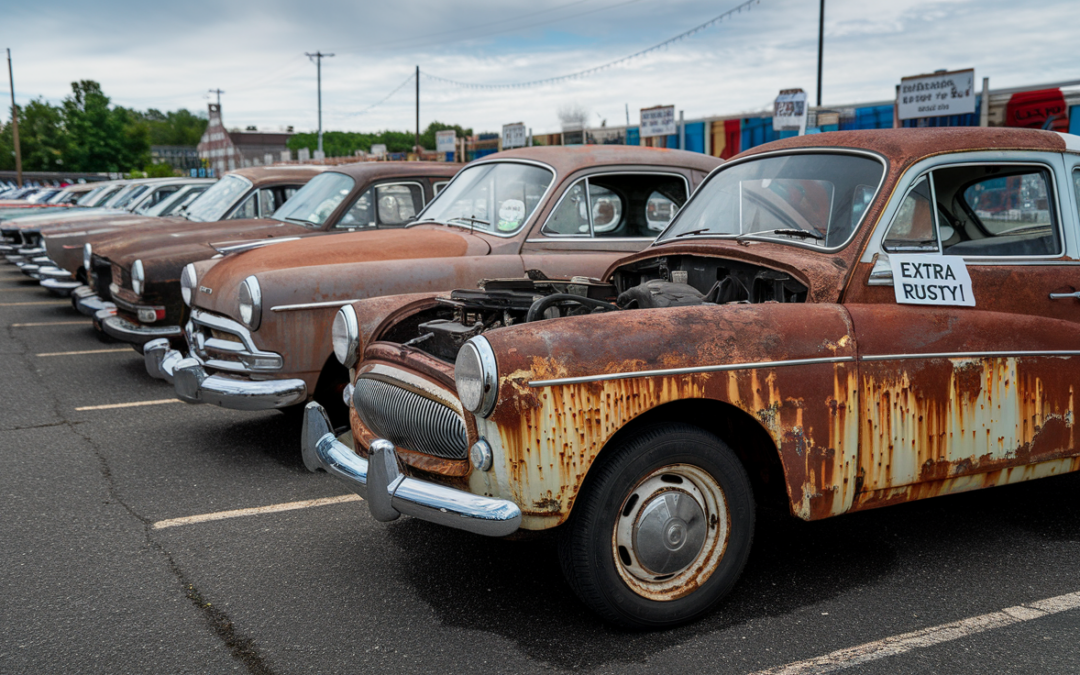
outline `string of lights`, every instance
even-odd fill
[[[587,77],[628,62],[664,48],[681,41],[745,10],[749,11],[753,5],[760,4],[760,0],[748,0],[686,31],[647,48],[605,64],[569,74],[525,82],[492,84],[474,83],[460,81],[435,75],[421,71],[421,75],[431,80],[460,87],[472,89],[506,89],[529,88]]]

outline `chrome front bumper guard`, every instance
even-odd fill
[[[87,286],[78,286],[71,293],[72,302],[75,308],[82,314],[93,317],[98,312],[104,309],[115,309],[115,304],[101,299]]]
[[[474,494],[401,474],[394,445],[389,441],[380,439],[371,442],[368,459],[363,458],[335,438],[325,409],[315,401],[305,407],[302,436],[302,453],[305,466],[311,471],[322,469],[342,481],[354,492],[364,498],[374,518],[382,522],[392,521],[404,514],[441,525],[488,536],[500,537],[509,535],[520,528],[522,515],[519,507],[512,502]]]
[[[40,285],[55,295],[62,297],[66,297],[70,296],[73,290],[83,285],[80,281],[74,280],[64,280],[52,278],[43,275]]]
[[[173,337],[179,337],[182,333],[180,326],[150,326],[132,323],[123,317],[114,314],[101,319],[101,330],[109,336],[121,341],[130,343],[143,347],[152,340]]]
[[[208,374],[202,364],[195,358],[184,358],[180,352],[163,347],[161,343],[156,341],[144,344],[144,357],[148,374],[172,381],[178,398],[191,404],[209,403],[230,409],[252,411],[278,409],[302,403],[307,397],[306,382],[301,379],[251,380]]]

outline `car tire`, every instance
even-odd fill
[[[745,566],[753,540],[755,505],[748,477],[738,457],[722,440],[698,427],[686,424],[666,424],[649,427],[625,440],[594,468],[559,539],[559,556],[563,571],[572,589],[587,606],[609,621],[633,629],[661,629],[692,621],[707,612],[731,590]]]

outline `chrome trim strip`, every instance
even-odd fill
[[[593,242],[597,244],[609,243],[632,242],[650,242],[654,239],[650,237],[591,237],[587,235],[545,235],[545,238],[530,238],[525,240],[525,243],[570,243],[579,244],[587,242]]]
[[[309,303],[305,303],[275,306],[271,308],[270,312],[278,312],[318,308],[339,307],[357,302],[360,299],[347,299],[349,300],[332,301]]]
[[[723,364],[707,366],[630,372],[624,373],[543,380],[535,380],[528,383],[530,387],[540,387],[646,377],[691,374],[749,369],[771,368],[788,366],[828,364],[854,362],[856,357],[850,356],[843,357],[829,357],[730,364]]]
[[[1017,350],[1019,351],[983,352],[951,352],[916,354],[889,354],[860,356],[858,360],[871,362],[895,360],[929,359],[934,358],[948,359],[959,358],[990,358],[1013,357],[1057,357],[1080,356],[1080,350],[1057,350],[1027,351]]]

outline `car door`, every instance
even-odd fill
[[[618,170],[607,169],[582,175],[570,183],[542,223],[537,223],[522,246],[521,254],[525,268],[539,270],[552,278],[568,278],[574,276],[599,277],[615,259],[647,247],[667,225],[687,199],[691,191],[688,177],[676,171],[636,169]]]
[[[425,205],[425,193],[422,183],[414,181],[397,181],[380,183],[370,187],[358,196],[329,231],[352,231],[368,229],[401,227],[412,221]]]
[[[913,168],[877,227],[844,295],[858,344],[861,424],[857,482],[862,507],[903,499],[1002,484],[1074,469],[1080,435],[1074,421],[1074,390],[1080,379],[1080,268],[1077,263],[1077,180],[1060,155],[1048,153],[975,153],[934,158]]]

